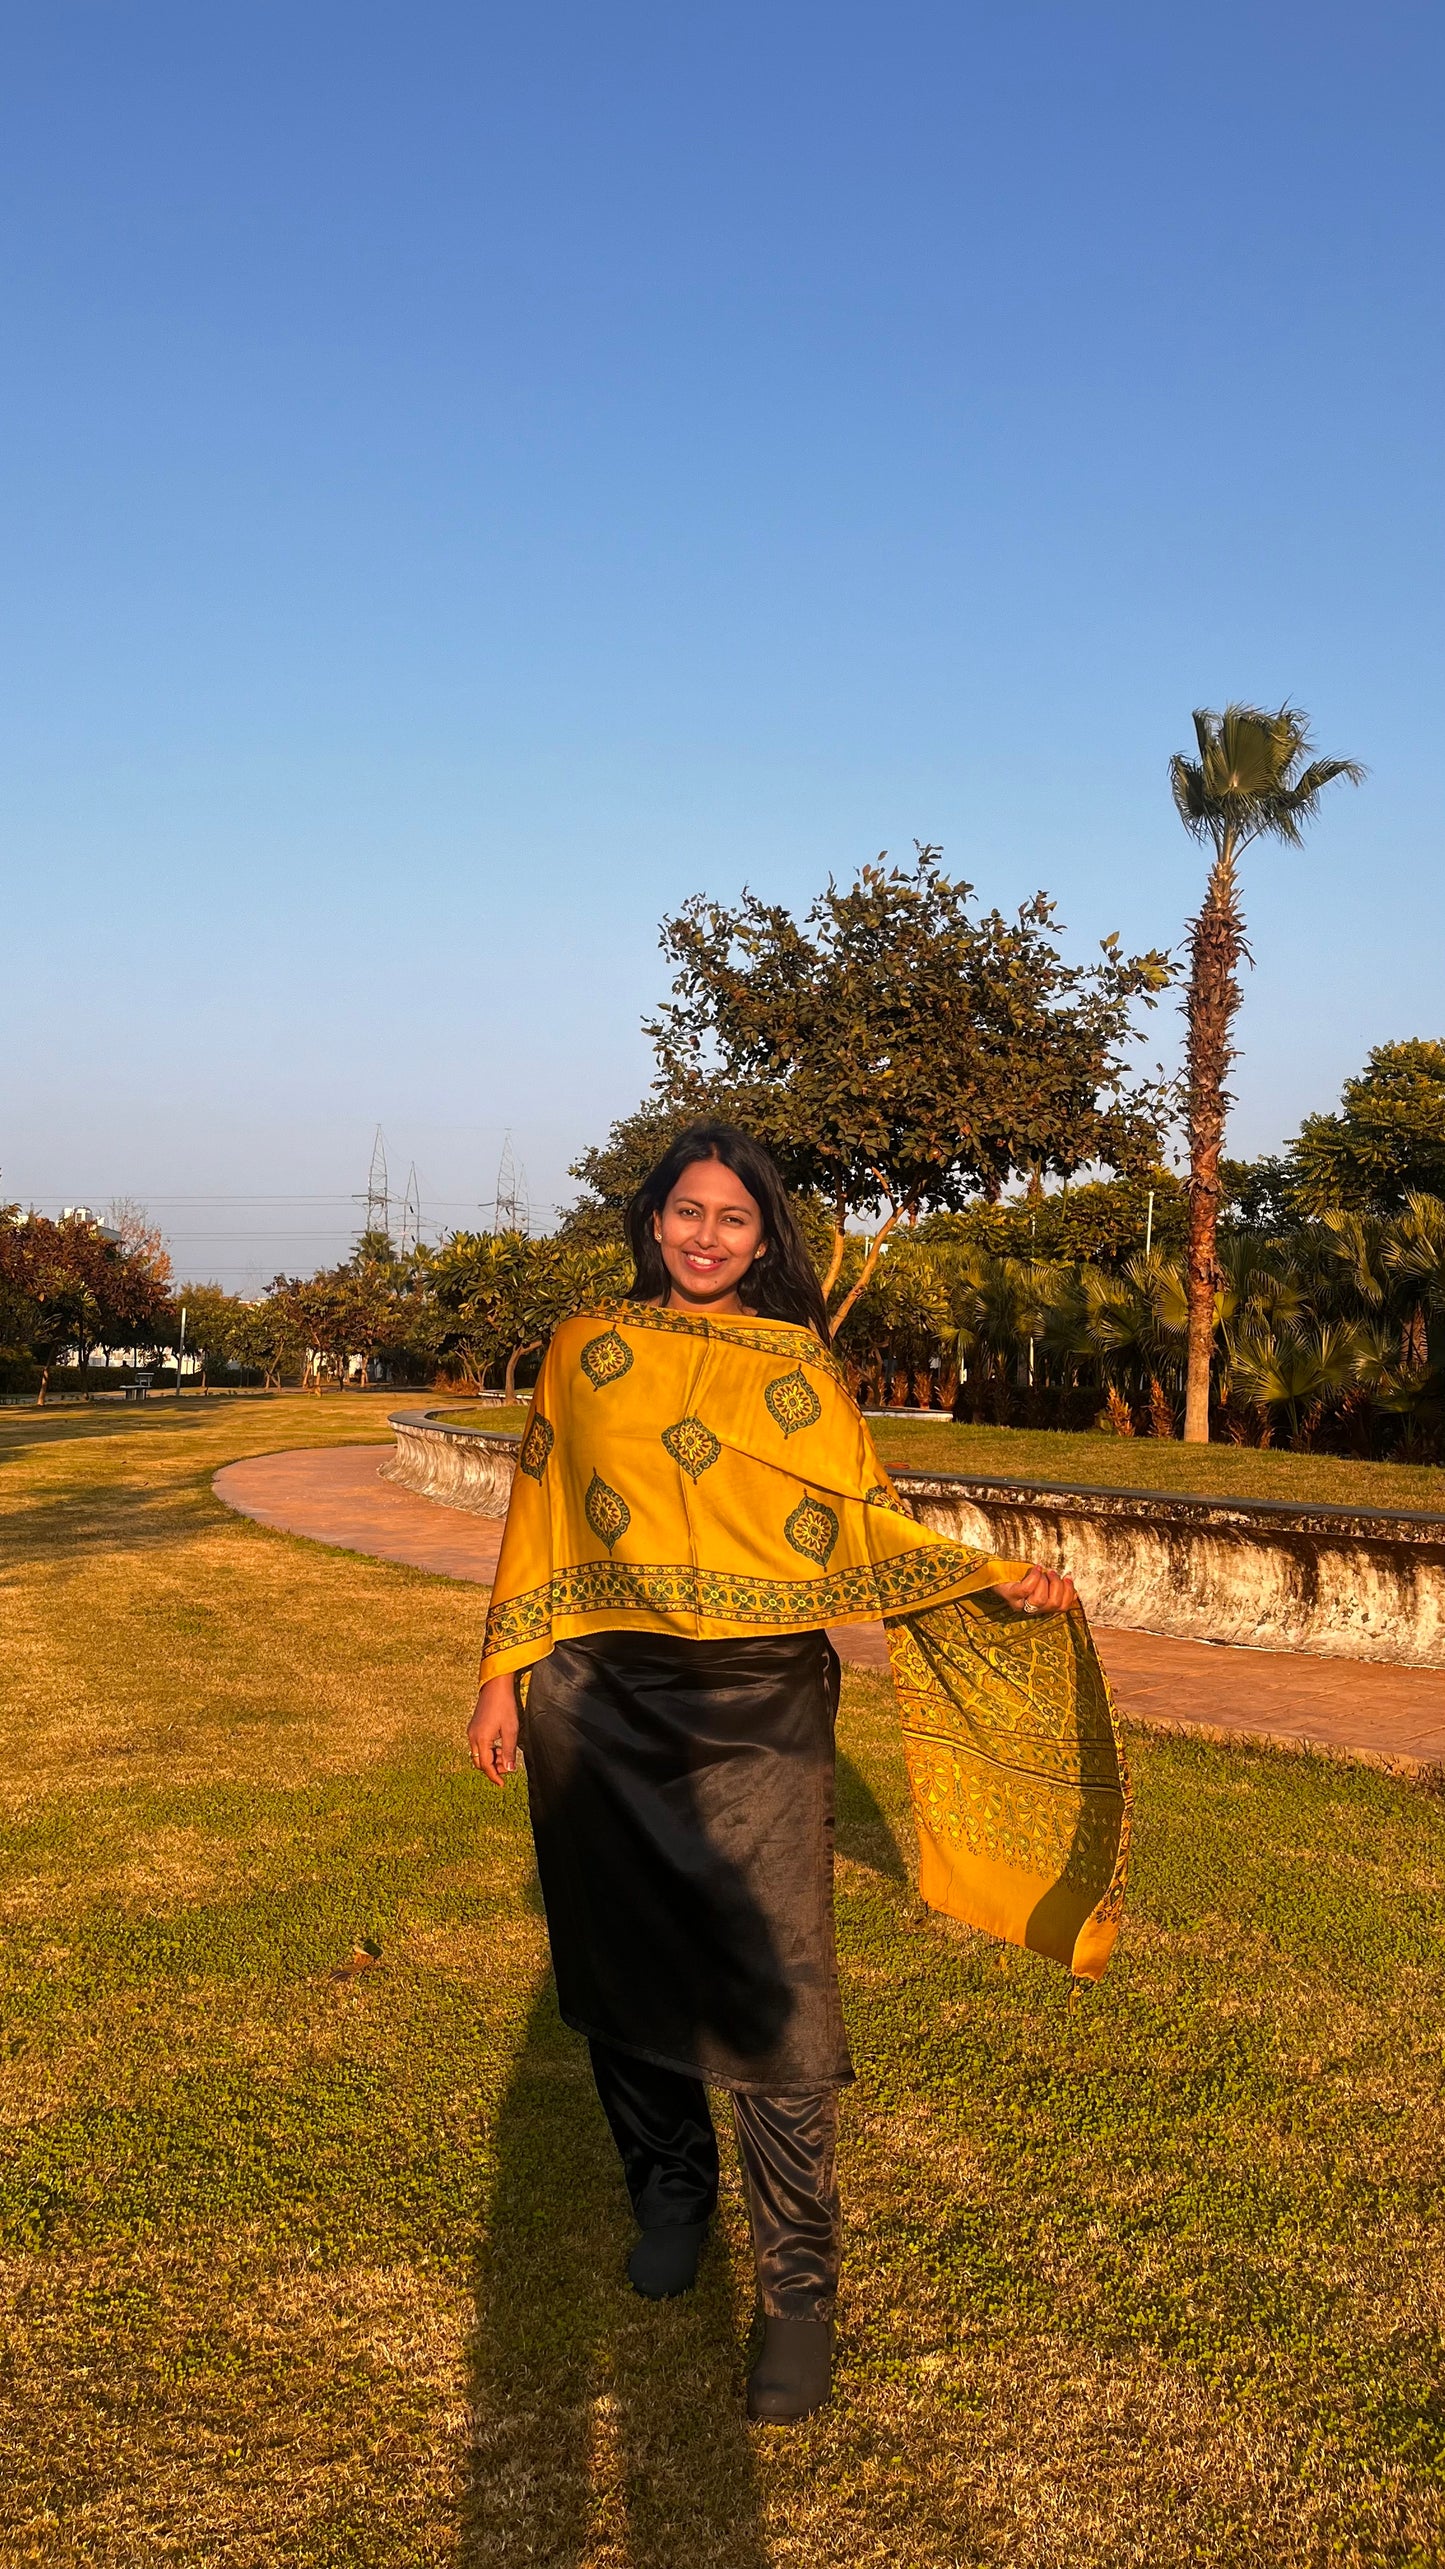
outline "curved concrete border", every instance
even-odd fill
[[[444,1424],[425,1411],[394,1413],[388,1419],[396,1441],[393,1457],[379,1467],[381,1477],[448,1506],[485,1517],[502,1518],[506,1514],[520,1439],[518,1435]]]
[[[1222,1502],[1157,1493],[899,1470],[891,1477],[919,1520],[962,1542],[1007,1557],[1069,1566],[1098,1624],[1265,1649],[1424,1667],[1445,1667],[1445,1516],[1249,1501]],[[495,1431],[440,1423],[424,1410],[392,1415],[397,1452],[382,1472],[411,1490],[484,1516],[504,1515],[520,1438]]]

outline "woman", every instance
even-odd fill
[[[1097,1974],[1113,1941],[1121,1882],[1124,1802],[1110,1715],[1070,1582],[1038,1567],[1004,1563],[928,1533],[897,1501],[828,1347],[824,1301],[777,1170],[761,1146],[731,1127],[701,1122],[679,1137],[628,1208],[635,1279],[628,1300],[560,1327],[538,1378],[504,1534],[469,1740],[474,1765],[498,1786],[514,1770],[520,1736],[561,2013],[585,2038],[641,2233],[627,2265],[635,2289],[657,2299],[690,2289],[717,2194],[717,2152],[705,2086],[730,2090],[766,2327],[748,2387],[749,2415],[778,2422],[804,2416],[828,2398],[840,2234],[834,2156],[837,2089],[852,2078],[838,1995],[832,1912],[833,1736],[840,1668],[824,1626],[887,1615],[920,1829],[923,1895],[952,1913]]]

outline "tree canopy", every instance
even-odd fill
[[[521,1359],[541,1350],[562,1318],[623,1286],[625,1263],[614,1249],[591,1247],[565,1235],[533,1239],[517,1231],[494,1234],[456,1233],[437,1249],[419,1252],[419,1265],[434,1312],[434,1342],[438,1355],[481,1388],[493,1367],[503,1374],[503,1389],[510,1395]]]
[[[772,1148],[790,1184],[830,1207],[835,1240],[827,1287],[839,1276],[848,1216],[878,1211],[880,1240],[902,1218],[998,1195],[1012,1174],[1070,1174],[1091,1163],[1138,1168],[1159,1156],[1159,1092],[1124,1078],[1134,1002],[1152,1003],[1171,975],[1164,953],[1123,957],[1117,936],[1103,938],[1094,964],[1065,963],[1053,903],[1041,891],[1011,916],[972,908],[973,886],[944,872],[938,848],[920,845],[911,868],[876,860],[843,890],[832,882],[801,919],[746,892],[735,909],[698,897],[663,924],[662,946],[676,968],[671,997],[649,1026],[659,1057],[658,1099],[732,1112]],[[865,1268],[833,1316],[837,1326],[872,1270]]]
[[[1321,1214],[1336,1206],[1362,1211],[1394,1212],[1413,1191],[1445,1197],[1445,1041],[1418,1039],[1380,1044],[1370,1052],[1365,1069],[1344,1085],[1339,1112],[1308,1117],[1290,1149],[1288,1162],[1293,1196],[1301,1211]]]
[[[129,1248],[88,1217],[71,1215],[58,1222],[36,1213],[21,1215],[13,1206],[0,1215],[0,1293],[8,1339],[40,1368],[42,1398],[47,1376],[64,1350],[72,1349],[83,1367],[94,1347],[158,1347],[168,1342],[174,1316],[167,1266],[144,1244]]]
[[[1144,1168],[1129,1176],[1046,1192],[1041,1190],[995,1203],[976,1203],[961,1213],[939,1213],[918,1227],[922,1238],[979,1247],[992,1255],[1037,1260],[1087,1261],[1107,1266],[1119,1265],[1144,1251],[1146,1237],[1156,1250],[1173,1253],[1183,1248],[1186,1222],[1186,1197],[1182,1181],[1168,1168]]]

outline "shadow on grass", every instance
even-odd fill
[[[741,2405],[740,2362],[730,2255],[719,2231],[712,2235],[697,2292],[665,2305],[644,2302],[626,2285],[622,2261],[635,2234],[613,2146],[594,2093],[585,2047],[560,2021],[549,1975],[537,1996],[497,2121],[493,2183],[477,2280],[477,2326],[470,2357],[474,2436],[458,2556],[464,2569],[574,2569],[612,2543],[634,2569],[766,2569],[755,2464]]]
[[[902,1887],[911,1881],[891,1824],[858,1765],[839,1750],[836,1761],[836,1841],[838,1853],[871,1868],[883,1878]]]

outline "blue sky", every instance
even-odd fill
[[[540,1206],[568,1195],[567,1164],[646,1084],[640,1016],[662,991],[656,921],[694,890],[805,901],[831,871],[929,837],[992,903],[1049,887],[1078,949],[1116,927],[1131,946],[1176,941],[1201,877],[1165,785],[1193,706],[1240,696],[1304,704],[1323,748],[1369,762],[1299,856],[1262,850],[1248,865],[1253,942],[1233,1146],[1272,1148],[1385,1037],[1443,1031],[1440,794],[1440,15],[1434,7],[1064,5],[465,5],[253,0],[231,8],[32,0],[0,18],[0,512],[0,807],[9,952],[0,1025],[0,1185],[37,1204],[135,1195],[162,1212],[182,1271],[249,1284],[340,1250],[379,1120],[398,1174],[415,1158],[433,1222],[490,1196],[508,1128]]]

